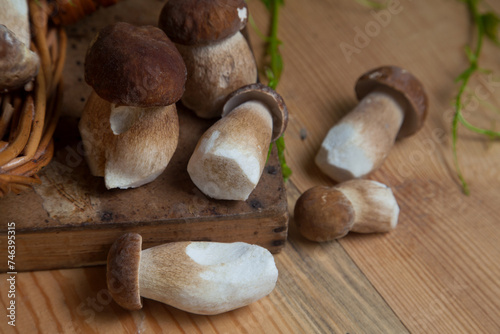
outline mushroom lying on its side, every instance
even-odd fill
[[[206,195],[216,199],[237,200],[246,200],[259,181],[264,168],[270,143],[280,137],[285,130],[288,118],[287,108],[282,98],[272,89],[261,84],[251,84],[237,90],[230,95],[223,109],[222,118],[206,131],[200,139],[188,163],[188,172],[195,185]]]
[[[380,166],[387,156],[396,139],[411,136],[421,128],[427,115],[428,101],[423,87],[416,77],[406,70],[395,66],[386,66],[369,71],[358,79],[355,89],[357,96],[360,101],[356,108],[339,121],[327,134],[316,157],[315,162],[322,171],[336,181],[340,182],[355,178],[361,178],[369,174]]]
[[[85,59],[85,79],[94,89],[85,106],[79,126],[86,154],[86,158],[93,175],[104,176],[107,189],[137,187],[152,181],[163,172],[177,147],[179,127],[175,102],[182,96],[186,75],[186,69],[182,59],[174,45],[160,29],[150,26],[138,27],[125,23],[117,23],[106,27],[97,35],[91,44]]]
[[[294,218],[300,233],[309,240],[320,242],[327,241],[344,237],[349,231],[361,233],[375,233],[388,232],[394,229],[397,225],[399,213],[399,207],[391,189],[387,186],[378,182],[370,180],[351,180],[339,184],[334,187],[316,186],[303,193],[297,201],[294,210]]]
[[[107,283],[110,294],[119,305],[130,310],[142,309],[142,300],[141,296],[161,302],[192,313],[208,315],[218,314],[245,306],[271,293],[276,284],[278,273],[273,257],[269,251],[259,246],[241,242],[231,243],[205,242],[173,242],[142,250],[142,237],[135,233],[127,233],[116,240],[108,253],[107,270]]]

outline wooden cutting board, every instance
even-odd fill
[[[68,53],[64,71],[65,93],[63,108],[66,116],[61,119],[54,137],[56,148],[54,160],[39,174],[44,183],[33,190],[17,195],[10,195],[0,200],[0,216],[3,221],[16,222],[16,267],[17,271],[78,267],[103,263],[112,242],[123,233],[131,231],[141,233],[146,248],[167,242],[186,240],[208,240],[226,242],[241,241],[261,245],[274,253],[279,252],[284,245],[287,236],[288,214],[285,190],[276,151],[272,153],[258,185],[247,201],[220,201],[211,199],[202,194],[192,182],[186,170],[188,161],[200,136],[213,124],[214,120],[201,120],[178,102],[180,129],[179,145],[165,172],[154,182],[136,189],[106,191],[103,179],[91,175],[84,158],[85,153],[77,127],[78,118],[90,93],[90,88],[83,79],[84,56],[91,38],[104,26],[127,16],[127,22],[139,25],[156,24],[155,20],[162,6],[161,2],[153,3],[145,7],[139,2],[124,2],[120,5],[100,10],[81,22],[68,28]],[[1,224],[0,231],[2,238],[7,235],[7,224]],[[0,270],[7,271],[7,263],[1,263]]]

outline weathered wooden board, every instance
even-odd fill
[[[102,263],[113,240],[126,231],[140,232],[144,239],[144,248],[167,242],[182,240],[244,241],[261,245],[276,253],[282,248],[286,239],[288,218],[286,197],[276,152],[273,151],[259,184],[247,201],[219,201],[210,199],[200,192],[190,179],[186,169],[188,161],[200,136],[215,121],[199,119],[181,104],[177,104],[180,126],[180,136],[177,150],[165,172],[152,183],[137,189],[106,191],[103,179],[91,176],[85,162],[85,152],[76,126],[91,88],[83,81],[83,68],[85,52],[91,39],[102,27],[134,12],[141,13],[126,21],[136,24],[155,24],[155,11],[160,11],[161,3],[143,6],[138,2],[124,2],[121,6],[111,7],[88,18],[85,24],[81,23],[68,28],[68,55],[64,73],[66,93],[63,104],[65,117],[60,121],[55,136],[56,146],[55,159],[40,174],[43,183],[32,191],[15,196],[11,195],[0,201],[0,215],[4,220],[15,222],[18,235],[17,270],[34,270],[75,267]],[[6,225],[1,225],[0,232],[1,237],[6,237]],[[7,264],[1,263],[0,270],[7,270]],[[111,10],[114,15],[104,15]]]
[[[43,183],[32,191],[17,195],[10,195],[0,201],[0,210],[3,220],[16,223],[17,243],[17,270],[27,270],[74,267],[102,263],[113,240],[126,231],[134,231],[142,234],[145,247],[178,240],[244,241],[261,245],[276,253],[283,247],[286,238],[288,217],[285,190],[275,152],[266,166],[259,184],[247,201],[221,201],[208,198],[193,184],[186,170],[189,158],[200,136],[214,122],[200,119],[179,104],[180,132],[179,145],[165,172],[153,182],[135,189],[119,190],[106,190],[102,178],[92,177],[84,159],[84,154],[74,119],[63,119],[55,136],[56,144],[55,158],[40,174]],[[5,238],[7,226],[3,224],[0,230],[0,235]],[[6,263],[0,263],[0,268],[6,271]]]

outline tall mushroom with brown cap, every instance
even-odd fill
[[[231,243],[203,242],[174,242],[142,250],[142,237],[135,233],[128,233],[117,239],[112,246],[108,254],[107,269],[107,283],[110,294],[119,305],[130,310],[142,309],[142,300],[141,296],[161,302],[192,313],[209,315],[221,313],[245,306],[269,294],[274,289],[278,275],[273,257],[269,251],[259,246],[241,242]]]
[[[89,166],[93,175],[104,176],[107,188],[124,188],[137,187],[152,181],[164,171],[177,146],[179,131],[177,112],[175,103],[182,95],[186,78],[186,69],[181,56],[174,45],[160,29],[150,26],[137,27],[126,23],[117,23],[108,26],[101,30],[91,43],[85,59],[85,79],[93,90],[85,106],[79,126]]]
[[[30,50],[30,29],[28,11],[28,5],[26,0],[0,0],[0,93],[11,91],[19,88],[23,86],[28,90],[32,87],[31,82],[38,73],[40,65],[40,60],[37,54]]]
[[[230,95],[223,108],[222,118],[207,130],[200,139],[188,163],[188,172],[195,185],[206,195],[216,199],[235,200],[246,200],[258,183],[264,168],[270,143],[280,137],[285,130],[288,118],[287,108],[281,96],[270,88],[261,84],[251,84],[237,90]]]
[[[316,186],[303,193],[296,202],[294,213],[294,219],[298,227],[299,232],[306,238],[313,241],[322,242],[340,238],[346,235],[349,231],[361,233],[375,233],[388,232],[394,229],[397,225],[399,213],[399,207],[391,189],[385,185],[371,180],[351,180],[339,184],[334,187]]]
[[[246,25],[248,17],[247,6],[244,0],[170,0],[165,5],[160,15],[159,26],[177,46],[185,61],[188,72],[188,78],[186,84],[186,90],[181,100],[185,106],[193,110],[197,116],[204,118],[212,118],[220,116],[222,106],[228,94],[242,86],[257,82],[257,70],[255,60],[247,42],[239,31]]]
[[[426,94],[422,85],[416,77],[406,70],[395,66],[386,66],[369,71],[359,78],[355,88],[357,96],[360,101],[356,108],[339,121],[327,134],[315,159],[316,163],[322,171],[336,181],[342,181],[365,176],[379,167],[387,156],[396,139],[408,137],[418,131],[422,126],[427,114],[428,102]]]

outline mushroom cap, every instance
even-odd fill
[[[183,59],[175,46],[161,30],[152,26],[135,26],[121,22],[106,26],[100,31],[91,43],[85,58],[85,81],[92,86],[100,97],[112,103],[119,105],[142,107],[166,106],[174,103],[180,99],[184,91],[187,72]]]
[[[308,190],[301,195],[297,201],[294,210],[294,219],[297,225],[299,232],[306,238],[310,240],[320,242],[327,241],[343,237],[350,231],[354,223],[355,215],[354,209],[350,200],[340,191],[336,189],[323,186],[316,186]]]
[[[68,25],[75,23],[84,17],[96,11],[99,5],[106,7],[113,5],[121,0],[98,0],[94,1],[84,0],[79,1],[52,1],[48,3],[49,9],[51,10],[50,17],[55,24]]]
[[[29,45],[25,45],[15,34],[4,25],[0,25],[0,92],[10,91],[21,87],[35,77],[39,71],[40,63],[38,55],[29,49]]]
[[[246,1],[240,0],[169,0],[163,8],[160,14],[158,26],[168,35],[170,39],[176,43],[187,45],[204,44],[223,39],[232,35],[243,28],[246,24],[248,18]]]
[[[390,93],[400,104],[403,108],[405,113],[403,122],[398,134],[398,138],[402,138],[410,136],[417,132],[423,125],[427,115],[428,105],[428,99],[423,86],[419,80],[407,70],[394,66],[384,66],[369,71],[361,76],[356,83],[355,89],[357,97],[360,100],[373,91],[380,89]]]
[[[139,289],[139,271],[142,243],[142,237],[136,233],[127,233],[118,238],[112,245],[108,254],[107,265],[107,285],[111,295],[116,302],[121,306],[130,310],[137,310],[142,308],[142,301]]]
[[[271,114],[273,121],[273,132],[271,140],[274,141],[278,139],[285,131],[288,121],[288,110],[282,97],[275,91],[269,87],[260,83],[254,83],[242,87],[231,93],[227,98],[223,107],[222,116],[223,117],[227,115],[238,106],[248,101],[258,101],[267,106]]]

